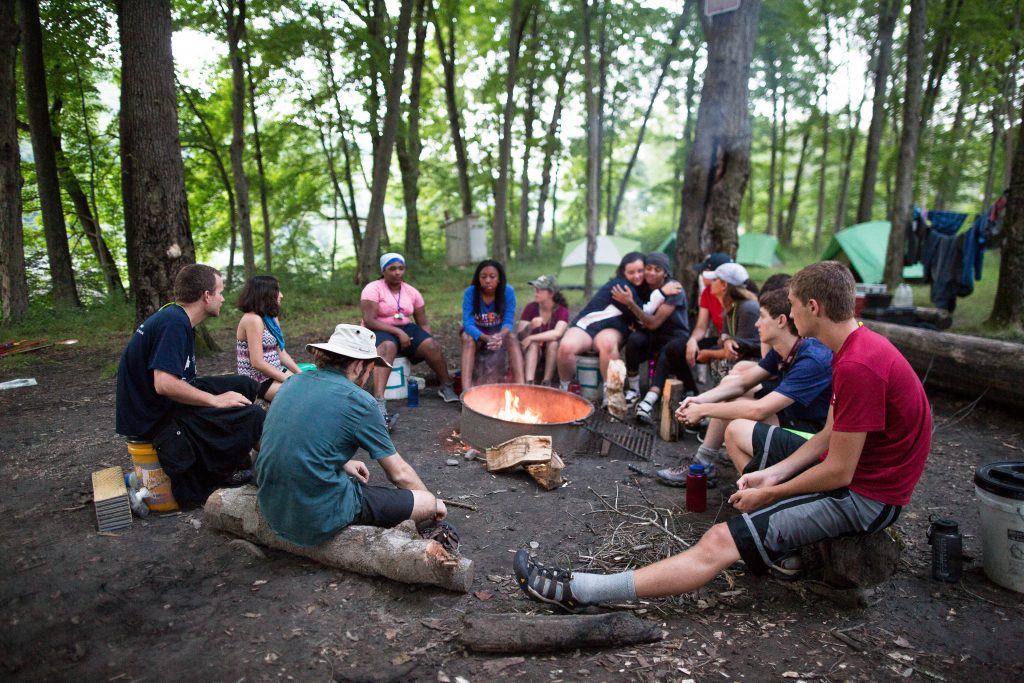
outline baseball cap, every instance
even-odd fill
[[[558,286],[555,276],[547,275],[542,275],[528,282],[528,284],[538,289],[542,289],[549,290],[553,292],[558,292]]]

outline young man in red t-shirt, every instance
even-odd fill
[[[531,598],[572,610],[589,604],[672,595],[692,591],[712,580],[717,573],[741,558],[756,575],[775,569],[787,573],[778,563],[798,547],[829,538],[876,532],[894,523],[920,477],[930,448],[931,414],[923,387],[906,360],[885,338],[863,327],[854,319],[855,282],[847,267],[836,262],[818,262],[802,270],[790,281],[791,314],[801,336],[814,336],[833,351],[833,395],[826,428],[808,440],[773,438],[765,469],[744,474],[729,502],[743,514],[712,527],[692,549],[637,570],[605,575],[579,573],[543,566],[521,549],[513,559],[517,582]]]

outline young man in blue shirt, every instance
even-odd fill
[[[201,264],[190,264],[181,269],[175,278],[173,303],[163,307],[140,325],[130,339],[120,360],[117,376],[116,411],[116,431],[129,438],[152,442],[162,468],[171,480],[174,497],[181,508],[201,505],[216,487],[245,484],[251,479],[250,452],[259,443],[265,413],[253,400],[264,395],[274,381],[268,380],[262,385],[247,377],[233,375],[197,378],[194,327],[209,317],[218,317],[224,300],[222,278],[214,268]]]
[[[712,418],[703,444],[694,459],[705,466],[710,485],[716,481],[715,463],[724,439],[730,459],[740,472],[746,467],[755,452],[754,425],[758,423],[805,432],[819,432],[826,422],[831,394],[831,351],[817,339],[800,337],[791,318],[788,290],[784,288],[767,292],[759,298],[760,312],[757,327],[761,341],[772,347],[763,359],[703,394],[685,399],[676,412],[677,419],[685,424],[696,424],[706,417]],[[680,466],[657,471],[658,482],[672,486],[685,486],[688,461]],[[776,377],[777,383],[754,395],[754,388]]]

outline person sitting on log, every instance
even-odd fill
[[[828,418],[824,429],[806,441],[785,431],[778,431],[768,449],[768,458],[738,479],[738,489],[728,500],[741,514],[711,527],[691,549],[636,570],[604,575],[568,571],[541,564],[524,549],[517,552],[512,563],[516,581],[530,598],[572,611],[590,604],[666,596],[690,592],[710,582],[718,573],[741,558],[754,574],[765,574],[794,549],[826,539],[870,534],[892,525],[911,496],[925,466],[931,442],[932,419],[927,396],[911,365],[887,339],[859,324],[854,317],[855,281],[848,268],[832,260],[809,265],[791,279],[789,294],[792,317],[801,336],[816,338],[833,351],[833,392]]]
[[[497,260],[487,259],[480,262],[475,270],[472,282],[464,291],[462,310],[463,327],[462,331],[461,378],[464,392],[475,384],[474,371],[479,369],[484,383],[495,383],[503,381],[505,376],[505,354],[499,354],[503,349],[507,354],[509,367],[515,383],[521,383],[525,381],[521,346],[513,331],[515,324],[516,297],[514,289],[508,284],[504,267]]]
[[[570,318],[568,304],[564,296],[558,289],[556,277],[547,275],[542,275],[528,283],[535,289],[535,299],[524,307],[521,318],[516,327],[516,334],[523,351],[525,366],[525,380],[529,385],[535,382],[538,366],[543,361],[542,385],[549,385],[553,380],[556,368],[557,352],[561,338],[566,332]]]
[[[363,325],[375,332],[380,356],[390,363],[398,356],[402,356],[414,363],[424,360],[437,376],[440,383],[439,394],[445,402],[456,402],[460,399],[455,392],[449,375],[447,362],[440,345],[433,337],[425,309],[425,302],[420,292],[405,281],[406,265],[403,255],[391,252],[380,257],[381,278],[367,284],[361,292],[361,302]],[[393,426],[396,415],[388,413],[384,396],[390,371],[387,367],[380,366],[374,372],[373,394],[389,428]]]
[[[802,432],[816,433],[824,426],[828,413],[832,384],[832,352],[816,338],[801,338],[792,319],[788,288],[772,290],[760,296],[760,313],[756,326],[762,343],[768,345],[770,351],[758,362],[749,364],[735,374],[734,381],[724,381],[714,388],[697,396],[685,398],[676,412],[677,420],[686,425],[696,425],[706,418],[711,418],[703,442],[693,460],[704,465],[709,488],[716,484],[716,461],[724,454],[719,451],[726,443],[738,472],[744,470],[755,451],[751,438],[757,424],[777,426]],[[690,459],[685,458],[680,466],[659,470],[656,474],[659,483],[680,487],[685,486]],[[772,378],[779,380],[770,387],[763,386]],[[770,435],[767,442],[761,438],[758,450],[771,440]]]
[[[250,453],[260,440],[266,412],[252,402],[264,397],[275,381],[267,378],[262,384],[242,375],[197,377],[195,327],[209,317],[218,317],[224,300],[221,273],[206,264],[190,264],[180,270],[174,280],[174,302],[161,308],[137,327],[119,360],[116,394],[116,431],[130,439],[152,442],[161,467],[170,479],[174,498],[182,509],[203,504],[215,488],[245,484],[252,480]]]
[[[297,375],[282,385],[267,415],[260,455],[255,464],[260,512],[274,533],[287,541],[306,547],[322,544],[340,530],[352,524],[391,527],[411,518],[420,527],[421,533],[445,519],[447,511],[443,502],[430,493],[411,465],[398,454],[374,398],[362,388],[376,367],[388,367],[388,363],[378,354],[375,334],[363,326],[339,324],[327,342],[306,345],[318,369]],[[396,488],[369,485],[370,473],[364,462],[353,459],[359,447],[365,449]]]

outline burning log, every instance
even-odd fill
[[[516,437],[486,450],[486,468],[489,473],[504,471],[524,465],[532,465],[549,463],[552,458],[552,444],[550,436],[538,436],[529,435]]]
[[[460,641],[471,651],[505,653],[532,653],[566,651],[581,648],[613,647],[655,642],[664,639],[667,633],[656,624],[620,611],[597,615],[570,615],[546,616],[511,614],[467,615]]]
[[[469,592],[473,579],[473,561],[449,554],[437,541],[421,539],[411,520],[391,529],[365,526],[351,526],[342,530],[327,542],[313,548],[296,545],[282,539],[273,532],[259,513],[255,486],[216,490],[207,500],[204,510],[207,522],[211,528],[227,532],[262,545],[312,559],[326,565],[369,576],[381,576],[404,583],[434,585],[457,592]]]
[[[550,461],[546,463],[531,465],[527,465],[525,468],[529,475],[541,486],[546,490],[552,490],[561,486],[563,482],[562,475],[564,464],[560,457],[556,453],[552,452]]]

